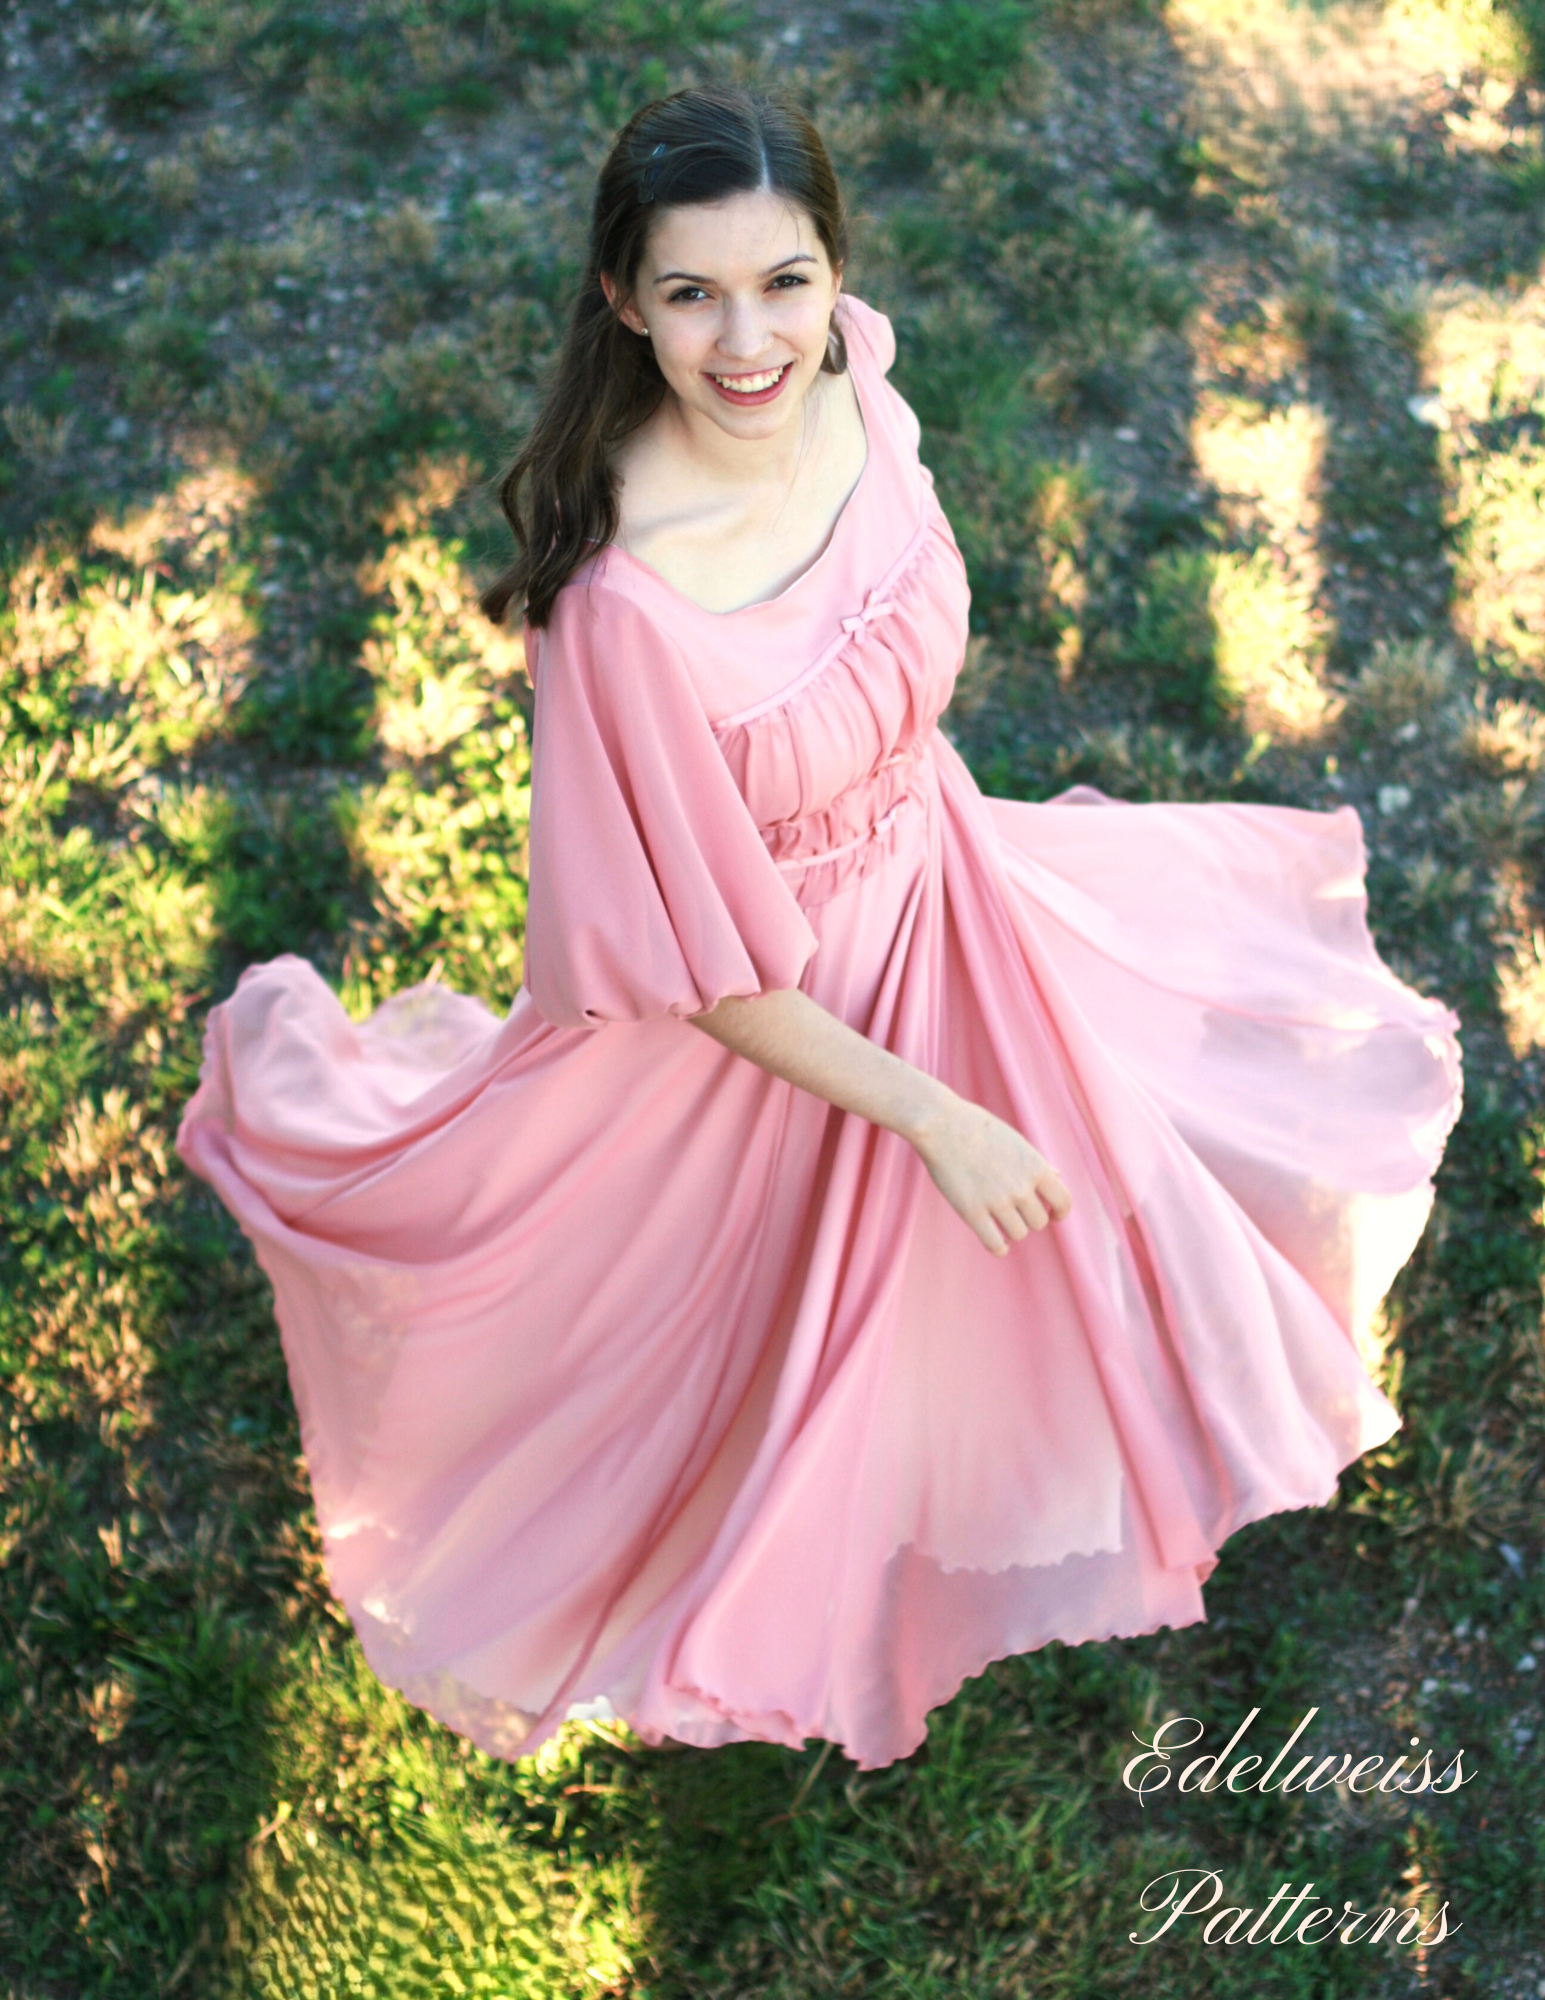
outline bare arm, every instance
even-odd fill
[[[710,1011],[690,1018],[693,1025],[751,1062],[835,1105],[898,1133],[916,1148],[937,1186],[993,1254],[1006,1255],[1010,1243],[1068,1213],[1072,1200],[1056,1172],[1019,1132],[984,1108],[961,1097],[938,1080],[867,1039],[798,989],[779,989],[748,998],[725,997]]]

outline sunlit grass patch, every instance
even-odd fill
[[[1428,188],[1424,168],[1400,149],[1403,122],[1433,77],[1456,76],[1477,65],[1523,75],[1532,53],[1516,22],[1483,0],[1395,0],[1387,6],[1344,0],[1303,7],[1290,0],[1173,0],[1169,15],[1195,68],[1197,99],[1208,137],[1231,167],[1248,175],[1275,173],[1288,159],[1328,145],[1362,156],[1364,176],[1383,173],[1383,185],[1368,183],[1377,207],[1383,195],[1394,200],[1397,211],[1423,199]]]
[[[1318,542],[1322,509],[1321,477],[1329,422],[1323,410],[1300,402],[1271,410],[1244,399],[1211,396],[1200,399],[1191,435],[1198,468],[1219,494],[1225,520],[1235,534],[1253,538],[1262,535],[1288,555],[1295,575],[1312,590],[1319,582]]]
[[[1264,549],[1251,553],[1181,548],[1160,554],[1148,567],[1140,590],[1138,611],[1123,657],[1142,672],[1163,710],[1203,728],[1233,722],[1254,737],[1295,741],[1316,734],[1335,713],[1335,701],[1318,678],[1324,633],[1310,597]]]
[[[1473,763],[1503,776],[1528,775],[1545,770],[1545,715],[1535,704],[1519,699],[1503,698],[1490,705],[1478,697],[1459,734],[1459,748]]]
[[[1536,928],[1526,940],[1516,943],[1498,964],[1498,997],[1512,1054],[1520,1060],[1532,1051],[1545,1048],[1545,931]]]
[[[1446,507],[1455,547],[1459,629],[1479,652],[1513,671],[1545,673],[1545,563],[1541,559],[1541,523],[1545,518],[1545,448],[1537,433],[1537,413],[1545,404],[1545,294],[1537,283],[1498,294],[1463,286],[1439,290],[1429,300],[1423,368],[1431,390],[1419,413],[1442,429],[1440,455],[1447,482]]]
[[[1539,26],[1533,0],[1522,0],[1522,5],[1496,0],[1386,0],[1384,11],[1398,34],[1411,37],[1407,45],[1435,68],[1447,72],[1474,66],[1492,73],[1490,80],[1499,88],[1529,74],[1538,51],[1532,44],[1532,34]]]
[[[227,1968],[211,1990],[226,2000],[314,2000],[357,1993],[364,2000],[414,2000],[454,1993],[494,2000],[569,2000],[576,1992],[626,1992],[638,1967],[640,1936],[636,1876],[626,1861],[568,1869],[501,1827],[476,1824],[454,1806],[433,1809],[425,1801],[420,1817],[398,1812],[390,1835],[365,1856],[315,1827],[283,1822],[247,1858],[222,1918]]]
[[[496,689],[525,674],[521,638],[480,619],[464,572],[433,537],[418,534],[392,544],[379,562],[366,566],[360,581],[369,596],[387,596],[391,609],[379,616],[361,657],[377,686],[376,730],[387,747],[410,759],[426,759],[444,750],[481,722]]]
[[[520,638],[482,619],[460,554],[422,530],[422,521],[450,499],[465,477],[465,462],[427,460],[389,506],[384,519],[400,533],[360,577],[367,594],[386,605],[376,615],[360,658],[375,687],[374,733],[396,761],[383,780],[364,785],[347,808],[351,856],[370,882],[379,921],[354,933],[343,976],[346,1002],[361,1012],[415,977],[432,973],[507,1008],[520,981],[525,908],[525,840],[529,809],[530,756],[523,716],[513,697],[525,670]]]
[[[271,1747],[222,1907],[209,1926],[210,1991],[224,2000],[294,2000],[294,1996],[480,1994],[496,2000],[627,1990],[644,1969],[653,1939],[642,1866],[628,1835],[647,1833],[659,1809],[631,1756],[579,1724],[559,1732],[534,1760],[514,1766],[488,1757],[427,1721],[371,1675],[355,1643],[328,1616],[296,1642],[285,1672],[266,1687]],[[597,1812],[618,1819],[612,1839],[564,1846],[565,1821],[595,1822]]]
[[[225,584],[167,590],[152,564],[135,569],[83,567],[75,558],[37,558],[19,568],[10,579],[8,628],[0,640],[8,699],[35,729],[60,732],[71,745],[71,758],[92,761],[94,783],[114,764],[122,766],[124,779],[188,750],[225,726],[251,669],[252,622],[241,593]],[[109,743],[121,746],[116,758],[108,753]]]
[[[1476,97],[1462,110],[1450,110],[1444,114],[1444,125],[1456,150],[1462,154],[1487,158],[1500,170],[1505,182],[1521,195],[1538,160],[1540,134],[1532,127],[1541,105],[1540,93],[1520,89],[1509,79],[1487,77],[1481,80]]]
[[[1313,737],[1334,717],[1338,704],[1319,678],[1319,663],[1324,647],[1323,624],[1308,592],[1262,549],[1248,556],[1226,552],[1218,556],[1208,598],[1216,633],[1216,671],[1219,687],[1249,733],[1291,742]]]
[[[1424,375],[1449,420],[1479,425],[1529,414],[1545,397],[1545,284],[1487,292],[1473,286],[1450,286],[1431,291],[1425,299]]]
[[[1460,454],[1453,466],[1451,513],[1455,524],[1460,627],[1473,645],[1514,669],[1545,675],[1545,563],[1541,559],[1541,525],[1545,518],[1545,444],[1523,438],[1509,450]]]

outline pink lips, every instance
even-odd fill
[[[749,407],[767,403],[779,395],[785,385],[794,364],[790,362],[784,364],[777,380],[765,389],[749,394],[728,389],[709,372],[706,377],[724,400],[736,406]]]

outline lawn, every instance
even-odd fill
[[[701,0],[13,0],[0,14],[0,279],[0,1989],[8,2000],[631,1995],[640,2000],[1102,1996],[1519,2000],[1545,1990],[1545,137],[1545,13],[1538,0],[983,0],[753,8]],[[533,403],[579,264],[591,177],[613,129],[638,102],[710,73],[792,86],[821,125],[854,210],[853,289],[896,323],[897,371],[972,575],[973,640],[946,727],[988,792],[1038,799],[1082,780],[1129,799],[1244,799],[1361,813],[1374,933],[1393,968],[1461,1013],[1466,1095],[1425,1237],[1393,1290],[1370,1359],[1405,1427],[1344,1474],[1331,1506],[1254,1525],[1227,1544],[1199,1627],[997,1662],[934,1716],[922,1751],[872,1774],[821,1748],[648,1749],[614,1726],[576,1724],[524,1765],[490,1760],[377,1685],[326,1590],[268,1289],[232,1222],[169,1150],[208,1010],[248,962],[290,950],[313,958],[356,1013],[430,975],[507,1007],[520,981],[531,703],[519,646],[474,611],[507,543],[489,487]],[[1314,1707],[1299,1753],[1463,1752],[1464,1787],[1441,1794],[1133,1794],[1121,1780],[1140,1733],[1184,1715],[1275,1748]],[[1313,1881],[1326,1903],[1438,1911],[1463,1927],[1437,1945],[1207,1947],[1194,1920],[1147,1946],[1143,1890],[1171,1869],[1216,1869],[1234,1905]]]

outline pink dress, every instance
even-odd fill
[[[927,1713],[996,1656],[1197,1622],[1219,1545],[1246,1521],[1326,1501],[1340,1469],[1400,1427],[1359,1359],[1358,1337],[1422,1231],[1462,1089],[1457,1015],[1394,977],[1367,931],[1359,816],[1261,805],[1119,803],[1084,785],[1041,805],[984,798],[937,723],[963,655],[969,598],[961,557],[917,455],[918,423],[885,377],[895,346],[885,317],[851,297],[839,303],[868,439],[868,463],[819,560],[776,599],[712,615],[615,547],[573,579],[530,648],[536,699],[526,980],[505,1019],[437,984],[404,991],[356,1026],[314,968],[292,955],[251,969],[209,1020],[204,1071],[177,1145],[239,1219],[272,1283],[332,1582],[379,1677],[495,1755],[527,1754],[573,1714],[617,1714],[648,1741],[834,1740],[864,1769],[905,1756],[925,1738]],[[900,1138],[773,1077],[684,1022],[723,996],[798,986],[857,1030],[1013,1122],[1062,1173],[1071,1215],[992,1258]]]

